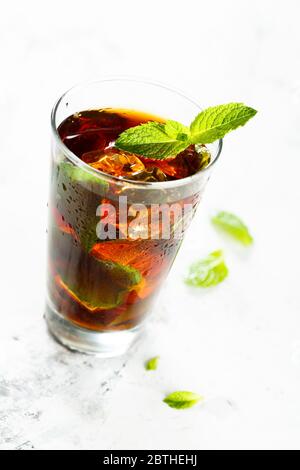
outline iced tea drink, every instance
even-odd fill
[[[151,310],[158,293],[173,263],[185,232],[194,214],[209,174],[206,170],[211,163],[211,150],[204,146],[191,146],[171,160],[152,160],[117,149],[114,144],[119,135],[128,128],[150,121],[164,121],[163,117],[125,108],[80,109],[64,118],[56,127],[57,137],[53,151],[51,189],[49,205],[50,216],[49,231],[49,261],[47,319],[51,331],[59,340],[70,348],[107,355],[118,354],[127,348],[135,331],[139,330]],[[130,340],[123,341],[121,333],[131,334]]]

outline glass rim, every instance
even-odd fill
[[[162,82],[147,79],[133,76],[119,75],[114,76],[107,76],[94,80],[87,81],[76,84],[64,92],[55,103],[51,112],[51,127],[55,141],[58,146],[71,162],[91,174],[109,182],[130,184],[132,186],[147,188],[165,189],[176,186],[180,186],[194,182],[198,178],[211,169],[219,158],[223,147],[223,139],[219,139],[217,149],[213,159],[207,166],[191,176],[175,180],[159,182],[145,182],[132,180],[111,175],[96,169],[92,167],[83,161],[64,144],[59,134],[56,124],[56,115],[63,98],[67,96],[70,92],[78,90],[82,87],[99,83],[110,82],[130,82],[162,88],[179,96],[197,107],[201,111],[202,109],[198,102],[193,98],[181,90],[170,86]]]

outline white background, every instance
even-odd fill
[[[299,260],[300,144],[300,61],[299,1],[288,0],[131,1],[10,1],[2,2],[0,22],[0,142],[1,164],[0,193],[1,247],[0,448],[153,449],[193,449],[300,448],[300,264]],[[104,360],[69,353],[48,337],[43,321],[48,179],[50,130],[49,113],[55,99],[74,83],[99,77],[105,74],[132,74],[163,81],[187,91],[204,106],[242,100],[260,111],[246,127],[226,137],[221,160],[213,175],[203,202],[175,264],[143,343],[123,359]],[[182,280],[189,263],[218,248],[225,250],[230,276],[222,285],[204,292],[187,289]],[[247,250],[219,236],[210,225],[209,218],[215,209],[229,210],[241,215],[253,232],[256,244]],[[162,403],[165,394],[177,389],[193,390],[205,396],[204,404],[185,411],[172,410]],[[161,355],[160,368],[154,373],[144,372],[143,361],[155,354]]]

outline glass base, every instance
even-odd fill
[[[47,303],[46,307],[45,316],[49,331],[56,340],[70,350],[106,358],[118,356],[125,354],[129,349],[138,340],[142,330],[141,326],[128,330],[108,332],[98,332],[80,327],[63,318],[58,312]]]

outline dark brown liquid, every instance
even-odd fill
[[[101,241],[95,236],[96,226],[100,219],[96,215],[96,209],[101,204],[110,204],[116,207],[117,220],[112,221],[118,235],[121,231],[118,209],[118,195],[113,184],[102,193],[96,191],[84,182],[72,179],[69,172],[74,168],[71,163],[65,160],[54,163],[50,206],[51,210],[50,237],[50,262],[49,285],[50,298],[55,309],[63,316],[82,327],[100,331],[112,331],[132,328],[140,323],[149,310],[163,280],[166,276],[173,262],[181,242],[172,236],[168,239],[132,239],[128,236],[122,240],[118,239]],[[204,163],[202,159],[192,146],[172,160],[154,161],[120,152],[114,148],[114,142],[121,132],[128,128],[157,118],[142,113],[120,110],[91,110],[75,114],[66,119],[59,127],[59,133],[66,146],[81,159],[93,167],[122,178],[144,181],[168,181],[187,177],[198,171]],[[178,200],[180,204],[187,202],[192,205],[194,211],[198,202],[198,194],[187,199]],[[144,225],[151,224],[148,217]]]

